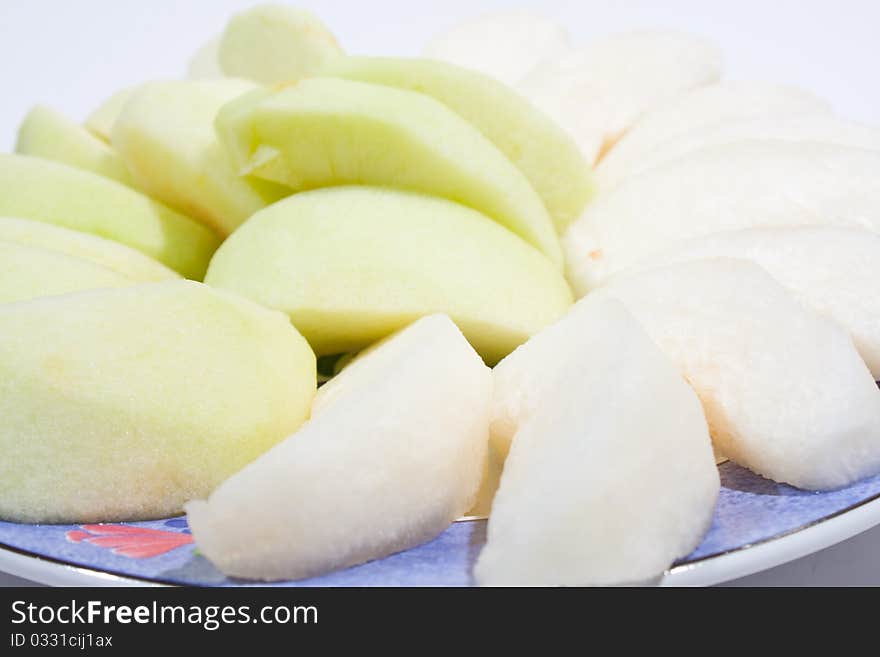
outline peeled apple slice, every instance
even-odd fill
[[[332,396],[302,429],[222,484],[206,500],[187,504],[188,521],[200,551],[227,575],[263,580],[298,579],[380,558],[432,539],[469,508],[479,485],[487,450],[491,373],[448,318],[436,315],[419,320],[356,361],[324,387],[332,386]]]
[[[37,221],[5,217],[0,217],[0,241],[35,247],[89,261],[110,270],[139,282],[151,282],[179,278],[179,274],[151,258],[122,244],[85,233]]]
[[[85,122],[85,126],[94,134],[106,142],[110,142],[112,133],[113,125],[129,99],[134,93],[137,87],[127,87],[116,92],[105,101],[89,115]]]
[[[568,277],[577,295],[582,295],[617,273],[682,241],[719,232],[758,227],[803,226],[851,226],[880,232],[880,152],[811,142],[747,141],[705,149],[628,180],[610,193],[598,197],[564,235]]]
[[[597,186],[603,191],[615,187],[646,159],[663,153],[666,147],[673,146],[680,141],[721,128],[727,124],[758,119],[782,119],[805,116],[831,116],[831,107],[827,102],[806,91],[794,87],[758,82],[737,82],[726,81],[701,87],[677,97],[645,114],[614,146],[596,167]]]
[[[717,81],[722,71],[721,54],[715,46],[699,38],[675,32],[658,31],[624,34],[594,41],[585,48],[573,50],[559,58],[548,60],[536,68],[517,86],[518,90],[554,119],[569,132],[581,148],[585,158],[592,164],[646,112],[690,90]]]
[[[759,266],[744,260],[715,258],[672,265],[619,277],[590,295],[620,300],[679,369],[701,399],[714,442],[727,458],[768,478],[808,490],[834,489],[880,472],[880,391],[845,330],[833,321],[810,310]]]
[[[20,522],[108,522],[167,517],[180,512],[186,500],[207,496],[216,486],[295,430],[306,420],[315,388],[315,357],[285,316],[192,281],[167,281],[111,290],[94,290],[0,306],[0,451],[0,518]]]
[[[710,523],[720,485],[705,418],[698,399],[673,365],[619,302],[587,298],[576,304],[563,319],[541,332],[501,362],[494,370],[493,441],[511,445],[490,514],[487,541],[474,570],[480,585],[575,586],[641,583],[659,576],[676,559],[688,554],[698,545]]]
[[[436,36],[429,42],[424,51],[426,57],[443,61],[480,72],[511,86],[516,85],[536,66],[544,60],[558,57],[569,49],[570,39],[567,30],[561,25],[541,15],[526,10],[518,9],[492,12],[463,22]]]
[[[340,187],[296,194],[257,213],[227,240],[212,260],[206,280],[211,286],[228,289],[288,314],[319,355],[358,351],[423,316],[441,311],[451,316],[480,354],[493,363],[564,313],[571,303],[571,294],[560,272],[535,249],[477,212],[445,200],[397,190],[361,187]]]
[[[215,79],[224,77],[224,73],[220,67],[219,60],[220,37],[219,36],[210,40],[197,50],[193,55],[189,62],[187,69],[187,78],[191,80],[198,80]]]
[[[26,116],[19,130],[16,148],[17,153],[44,158],[96,173],[127,185],[132,183],[130,175],[122,161],[109,145],[83,127],[54,110],[44,106],[34,106]]]
[[[240,173],[283,184],[297,191],[332,186],[358,184],[396,187],[446,198],[482,212],[536,247],[555,263],[562,263],[556,231],[543,203],[523,173],[477,129],[446,106],[427,95],[376,84],[330,78],[307,79],[278,91],[256,91],[226,105],[217,119],[217,127],[222,140],[240,168]]]
[[[136,249],[190,278],[202,278],[209,260],[220,241],[216,234],[206,227],[121,184],[96,174],[44,159],[21,155],[0,154],[0,216],[11,216],[49,223],[110,239]]]

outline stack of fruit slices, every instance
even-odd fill
[[[0,517],[23,522],[102,522],[161,517],[185,511],[201,551],[226,574],[257,579],[297,579],[374,559],[428,541],[467,512],[489,514],[488,540],[473,573],[481,585],[612,584],[648,582],[699,543],[711,520],[720,484],[712,449],[761,475],[807,489],[835,488],[880,471],[880,294],[880,132],[834,118],[825,103],[800,90],[765,84],[722,82],[719,52],[701,39],[671,32],[634,32],[575,47],[561,26],[521,11],[480,17],[433,39],[423,60],[345,55],[330,31],[309,12],[267,4],[241,13],[192,59],[189,80],[148,82],[116,93],[80,125],[46,107],[34,107],[22,124],[16,154],[0,156],[0,430]],[[338,365],[319,390],[317,360]]]

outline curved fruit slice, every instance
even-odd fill
[[[115,151],[106,143],[83,127],[50,108],[38,105],[31,109],[24,120],[19,130],[16,146],[16,153],[44,158],[93,172],[127,185],[131,185],[131,178],[124,164]]]
[[[94,134],[103,140],[109,143],[111,138],[113,125],[129,99],[136,92],[137,87],[129,87],[120,90],[115,93],[97,108],[85,121],[85,126]]]
[[[142,253],[117,242],[101,238],[90,234],[68,229],[42,222],[16,218],[0,217],[0,241],[35,247],[89,261],[140,282],[151,282],[179,278],[177,273]]]
[[[858,228],[824,227],[788,227],[784,228],[760,228],[720,233],[682,243],[637,266],[641,269],[713,257],[730,257],[753,261],[807,305],[822,315],[832,318],[848,331],[875,379],[880,380],[880,235]]]
[[[676,364],[700,397],[715,443],[726,457],[768,478],[806,489],[835,489],[880,471],[880,391],[848,335],[838,324],[811,311],[757,265],[743,260],[716,258],[673,265],[617,278],[592,294],[621,300],[655,341]]]
[[[155,82],[143,85],[132,95],[113,127],[112,142],[140,187],[164,203],[204,223],[222,235],[227,235],[258,209],[286,194],[274,186],[260,181],[252,182],[239,176],[223,150],[214,130],[214,120],[221,107],[231,100],[255,88],[254,84],[241,80],[224,80]]]
[[[366,184],[403,188],[446,198],[481,211],[533,244],[556,263],[562,262],[556,232],[542,201],[523,174],[496,147],[473,126],[438,101],[423,94],[373,84],[330,78],[308,79],[277,92],[261,91],[248,94],[226,106],[218,118],[218,132],[243,173],[301,190],[349,184]]]
[[[20,155],[0,154],[0,214],[45,222],[93,234],[120,242],[151,256],[187,277],[200,278],[204,273],[209,259],[221,241],[211,230],[127,187],[102,176],[43,159]]]
[[[477,489],[486,454],[491,374],[447,317],[432,316],[420,320],[362,357],[356,369],[346,369],[327,385],[336,388],[333,399],[299,431],[222,484],[207,500],[187,504],[188,521],[200,551],[226,574],[264,580],[301,578],[379,558],[432,539],[469,508]]]
[[[157,518],[179,513],[186,500],[207,496],[218,484],[296,429],[304,422],[315,388],[315,356],[283,315],[191,281],[166,281],[113,290],[91,291],[0,306],[0,416],[4,417],[0,431],[0,518],[30,522],[90,522]]]
[[[463,22],[436,36],[429,42],[424,51],[425,56],[481,72],[511,86],[515,85],[543,60],[557,57],[568,49],[570,41],[567,30],[561,25],[541,15],[526,10],[518,9],[493,12]]]
[[[206,43],[195,52],[189,62],[187,69],[187,78],[191,80],[196,80],[215,79],[224,77],[224,74],[220,67],[219,58],[220,37],[219,36],[212,39]]]
[[[518,87],[521,92],[568,130],[580,147],[586,159],[592,163],[646,112],[689,90],[717,81],[721,73],[721,56],[717,48],[704,40],[685,34],[661,31],[624,34],[595,41],[585,48],[572,51],[560,58],[547,61],[534,69]]]
[[[318,18],[308,11],[282,5],[266,4],[257,6],[237,14],[231,18],[220,40],[217,54],[221,69],[228,76],[244,78],[267,84],[296,80],[317,73],[327,61],[343,53],[334,36]]]
[[[636,177],[595,200],[564,236],[568,276],[577,294],[582,295],[612,275],[679,242],[717,232],[747,228],[802,225],[855,226],[880,232],[880,153],[861,149],[808,142],[747,141],[706,149]]]
[[[231,290],[288,314],[319,355],[359,350],[424,315],[439,312],[448,313],[489,363],[498,360],[541,328],[564,313],[570,303],[570,293],[560,273],[541,254],[479,213],[445,200],[402,191],[375,188],[349,187],[320,190],[294,195],[259,212],[230,237],[213,258],[206,280],[209,284]]]
[[[123,287],[135,284],[135,280],[86,260],[32,246],[6,242],[0,240],[0,304],[27,300],[45,296],[53,296],[84,290]]]
[[[483,585],[579,586],[636,583],[656,578],[676,559],[689,554],[699,543],[711,521],[720,485],[706,422],[697,397],[672,364],[619,302],[583,299],[559,322],[538,334],[495,367],[494,413],[503,425],[513,428],[512,443],[489,519],[487,542],[474,569],[477,582]]]
[[[560,232],[580,214],[591,194],[590,167],[568,134],[521,96],[506,86],[484,75],[442,62],[422,59],[364,57],[339,57],[322,71],[322,75],[385,85],[426,94],[446,105],[474,126],[517,166],[538,193]]]
[[[732,82],[726,81],[702,87],[680,96],[649,112],[634,125],[608,153],[596,167],[596,183],[601,190],[612,189],[631,174],[631,170],[636,167],[646,158],[663,151],[666,146],[687,138],[692,134],[718,129],[726,124],[762,118],[766,119],[816,115],[830,116],[831,109],[828,103],[808,92],[792,87],[756,82]]]

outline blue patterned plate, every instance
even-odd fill
[[[713,584],[762,570],[829,546],[880,523],[880,474],[841,490],[818,493],[806,492],[763,479],[733,464],[721,464],[722,489],[711,528],[698,548],[667,571],[662,584],[687,585]],[[88,525],[28,525],[0,522],[0,565],[2,571],[51,584],[163,584],[221,586],[249,586],[257,583],[227,578],[197,552],[184,517],[158,521]],[[283,586],[466,586],[472,583],[470,569],[485,539],[486,521],[465,521],[456,523],[430,543],[380,560],[308,580],[276,584]]]

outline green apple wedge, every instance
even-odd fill
[[[134,285],[137,281],[87,260],[33,246],[4,241],[0,240],[0,304],[22,301],[45,296],[54,296],[83,290],[122,287]]]
[[[42,222],[8,217],[0,217],[0,241],[32,246],[89,261],[140,282],[151,282],[179,278],[179,274],[157,261],[136,250],[117,242],[81,232]]]
[[[127,185],[132,185],[131,177],[119,156],[109,145],[83,127],[53,109],[39,105],[31,109],[20,126],[16,147],[17,153],[49,159],[99,174]]]
[[[426,94],[443,103],[473,125],[514,163],[530,182],[543,201],[560,233],[580,215],[591,194],[591,171],[578,146],[566,132],[525,98],[509,87],[486,75],[440,61],[385,57],[339,57],[334,59],[321,71],[322,75],[385,85]]]
[[[93,173],[44,159],[21,155],[0,154],[0,216],[12,216],[50,223],[111,239],[141,251],[189,278],[202,278],[209,260],[221,239],[210,229],[119,183]]]
[[[142,284],[120,289],[89,291],[0,305],[0,453],[0,518],[21,522],[104,522],[166,517],[180,512],[186,501],[208,495],[216,486],[298,428],[306,420],[316,384],[314,354],[284,316],[199,283],[181,280]]]
[[[242,173],[283,184],[298,191],[339,185],[356,184],[396,187],[438,196],[469,206],[497,221],[540,250],[556,264],[562,263],[559,243],[551,218],[535,190],[519,169],[477,129],[442,103],[424,94],[369,83],[332,78],[311,78],[275,90],[260,90],[246,94],[223,108],[216,122],[219,135]]]
[[[89,115],[84,124],[87,129],[106,142],[110,142],[113,126],[128,100],[138,88],[134,86],[121,89],[108,98]]]
[[[275,184],[240,177],[218,141],[213,125],[217,113],[227,102],[258,87],[249,82],[235,79],[201,81],[171,81],[147,83],[136,90],[114,124],[111,141],[140,188],[167,205],[207,225],[225,237],[253,213],[291,192]]]
[[[359,350],[426,314],[448,313],[487,362],[495,362],[565,312],[571,302],[571,294],[560,272],[535,249],[477,212],[446,200],[405,191],[354,186],[316,190],[295,195],[258,212],[224,243],[212,260],[205,282],[234,291],[272,308],[285,311],[319,355]]]
[[[224,75],[248,79],[265,84],[273,84],[296,80],[316,74],[325,63],[343,53],[333,35],[321,21],[309,11],[276,4],[263,4],[234,15],[228,23],[217,47],[217,59]]]

